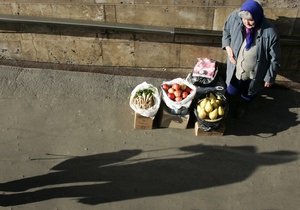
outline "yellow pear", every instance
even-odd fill
[[[213,107],[214,108],[218,108],[219,105],[218,104],[216,99],[214,98],[213,97],[210,101],[210,102]]]
[[[200,102],[200,107],[203,108],[204,108],[208,100],[209,99],[205,98]]]
[[[202,109],[200,106],[198,113],[199,118],[201,119],[205,119],[207,114],[206,113],[203,107]]]
[[[216,101],[219,105],[223,105],[223,100],[221,96],[219,95],[217,95],[217,97]]]
[[[212,99],[216,99],[215,95],[211,92],[210,91],[209,98]]]
[[[201,109],[202,109],[200,105],[197,105],[197,113],[199,113]]]
[[[205,106],[205,110],[208,114],[209,113],[213,110],[213,106],[211,105],[210,101],[207,101],[207,102]]]
[[[217,119],[218,115],[218,109],[214,109],[213,111],[209,113],[209,117],[212,121],[213,120]]]
[[[224,114],[224,108],[221,106],[219,106],[218,109],[218,114],[219,116],[223,116]]]

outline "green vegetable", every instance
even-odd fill
[[[151,94],[149,95],[153,95],[154,91],[154,90],[150,88],[145,88],[147,89],[143,89],[136,92],[135,97],[142,96],[144,92],[145,95]]]

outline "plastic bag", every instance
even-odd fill
[[[205,86],[212,85],[212,84],[214,81],[218,72],[216,61],[213,60],[208,58],[198,58],[198,60],[192,72],[191,76],[191,80],[192,84],[199,86]]]
[[[198,76],[209,78],[214,78],[215,75],[216,63],[215,61],[207,58],[198,58],[198,61],[194,67],[193,74],[193,75]]]
[[[141,115],[145,117],[149,117],[153,119],[154,119],[155,116],[159,109],[161,100],[160,95],[157,88],[151,84],[146,83],[148,82],[143,82],[135,87],[131,94],[129,103],[131,108],[136,112]],[[149,89],[153,90],[153,93],[154,105],[148,109],[142,109],[134,104],[133,101],[137,92],[145,89]]]
[[[210,91],[198,98],[195,99],[199,100],[205,98],[209,93],[213,93],[215,96],[219,96],[221,97],[224,104],[224,115],[221,120],[212,121],[199,118],[197,111],[197,104],[195,104],[194,110],[194,114],[197,120],[200,124],[201,129],[204,131],[209,131],[218,128],[225,119],[229,109],[228,103],[226,98],[225,95],[217,91]]]
[[[181,78],[177,78],[170,81],[163,82],[163,84],[167,84],[167,85],[171,86],[176,83],[180,84],[184,84],[192,90],[188,96],[186,98],[179,102],[174,101],[169,98],[166,92],[163,89],[161,84],[162,92],[162,99],[169,108],[174,111],[174,114],[182,114],[183,109],[184,110],[187,110],[190,106],[193,100],[196,93],[196,87],[192,84],[186,80]]]

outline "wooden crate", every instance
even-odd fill
[[[195,127],[195,135],[198,136],[223,136],[224,134],[225,128],[225,124],[226,123],[222,122],[219,127],[210,131],[203,131],[201,127],[200,128],[200,123],[197,121],[196,120]]]

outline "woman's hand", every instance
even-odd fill
[[[267,82],[266,81],[264,86],[266,87],[270,87],[272,84],[273,83]]]
[[[230,46],[226,46],[226,48],[224,49],[226,49],[229,60],[230,60],[235,66],[237,62],[236,61],[234,57],[233,51],[231,47]]]

